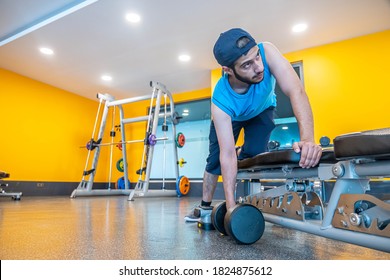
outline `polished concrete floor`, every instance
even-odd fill
[[[198,198],[175,197],[155,198],[138,198],[134,201],[128,201],[126,196],[108,197],[84,197],[72,199],[68,197],[24,197],[19,201],[14,201],[9,198],[0,198],[0,260],[109,260],[211,260],[232,259],[273,260],[338,260],[342,259],[353,260],[390,260],[390,254],[340,242],[296,231],[267,223],[263,237],[253,245],[238,245],[230,237],[221,235],[214,231],[203,231],[198,229],[195,223],[184,223],[184,217],[197,202]]]

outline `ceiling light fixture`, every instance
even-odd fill
[[[179,56],[178,59],[183,62],[187,62],[191,60],[191,57],[189,55],[183,54]]]
[[[139,15],[135,13],[128,13],[126,16],[126,20],[132,23],[136,23],[140,22],[141,18],[140,15]]]
[[[54,51],[52,49],[44,47],[43,47],[39,49],[42,54],[49,55],[53,55],[54,53]]]
[[[308,28],[307,24],[303,23],[299,23],[301,24],[297,24],[293,26],[292,31],[296,33],[299,33],[304,31]]]
[[[105,81],[111,81],[112,79],[112,77],[108,75],[105,75],[101,76],[101,79]]]

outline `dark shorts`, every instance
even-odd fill
[[[267,146],[272,131],[275,127],[273,113],[274,115],[274,107],[270,107],[255,117],[246,121],[232,121],[232,125],[235,142],[237,142],[241,129],[244,129],[244,142],[238,159],[250,158],[260,153],[268,151]],[[221,169],[219,157],[220,151],[216,132],[213,121],[211,121],[209,139],[209,154],[207,159],[206,172],[216,175],[221,175]]]

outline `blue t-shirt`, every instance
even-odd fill
[[[231,117],[233,121],[244,121],[253,118],[271,106],[276,107],[275,85],[276,81],[274,77],[271,73],[268,65],[266,61],[264,49],[261,42],[258,46],[260,50],[260,53],[264,67],[264,75],[263,79],[260,83],[251,85],[246,93],[240,94],[236,93],[231,87],[228,80],[228,76],[226,73],[220,78],[215,87],[212,98],[212,102]]]

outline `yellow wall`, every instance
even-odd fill
[[[347,40],[291,53],[285,55],[291,62],[303,60],[304,80],[305,87],[311,102],[315,120],[315,132],[317,141],[321,136],[326,135],[332,139],[336,136],[345,133],[386,127],[390,127],[390,97],[389,93],[390,67],[390,30],[376,33]]]
[[[97,102],[84,98],[37,81],[27,78],[0,68],[0,106],[1,110],[0,169],[10,173],[10,180],[31,181],[50,181],[75,182],[80,181],[86,160],[86,150],[78,148],[90,139],[97,108]],[[99,174],[95,179],[105,181],[104,174]],[[106,154],[102,153],[103,162],[106,158]]]

